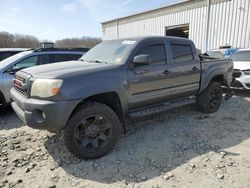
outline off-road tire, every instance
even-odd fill
[[[222,98],[222,89],[221,84],[215,81],[212,81],[208,86],[202,93],[198,95],[197,102],[197,107],[200,112],[207,113],[207,114],[217,112],[221,104]]]
[[[67,149],[77,157],[83,159],[93,159],[101,157],[109,152],[114,148],[118,141],[121,135],[121,133],[122,127],[118,117],[114,111],[111,108],[104,104],[95,102],[89,102],[83,104],[72,116],[67,124],[67,125],[64,131],[64,138]],[[103,147],[98,149],[94,149],[94,151],[87,151],[82,148],[81,147],[75,139],[75,135],[74,132],[79,125],[79,121],[80,122],[86,117],[93,115],[93,114],[97,114],[106,118],[110,122],[112,129],[111,133],[109,134],[111,135],[107,142],[107,144]]]

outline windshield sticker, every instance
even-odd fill
[[[136,43],[136,41],[130,40],[126,40],[121,43],[123,44],[134,45],[132,44]]]
[[[121,62],[122,58],[121,57],[117,57],[115,60],[115,62]]]

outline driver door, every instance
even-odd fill
[[[139,55],[148,55],[151,60],[150,64],[137,66],[134,63],[133,67],[128,72],[128,80],[129,108],[134,109],[166,101],[168,97],[171,94],[170,91],[171,86],[170,77],[167,70],[168,66],[167,53],[166,45],[164,40],[154,40],[156,41],[147,42],[145,43],[137,49],[132,59]],[[133,64],[131,61],[130,64]]]
[[[30,56],[32,57],[28,57],[20,61],[6,70],[3,75],[3,80],[4,92],[5,98],[7,103],[10,102],[10,91],[13,86],[13,81],[15,73],[20,70],[26,68],[37,65],[37,62],[38,56]]]

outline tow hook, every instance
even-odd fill
[[[226,100],[230,100],[228,99],[232,98],[232,96],[236,93],[229,87],[228,87],[226,92],[225,99]]]

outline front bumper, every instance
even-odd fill
[[[82,100],[64,101],[50,101],[34,99],[29,98],[31,99],[26,98],[14,90],[16,89],[12,89],[11,92],[11,97],[13,101],[11,104],[13,109],[21,120],[30,127],[38,129],[42,129],[52,131],[59,130],[63,128],[64,128],[67,123],[72,112],[77,105]]]
[[[250,90],[250,75],[245,74],[243,71],[240,71],[240,73],[241,73],[239,77],[236,77],[234,81],[232,82],[231,87],[234,89],[246,90]]]

